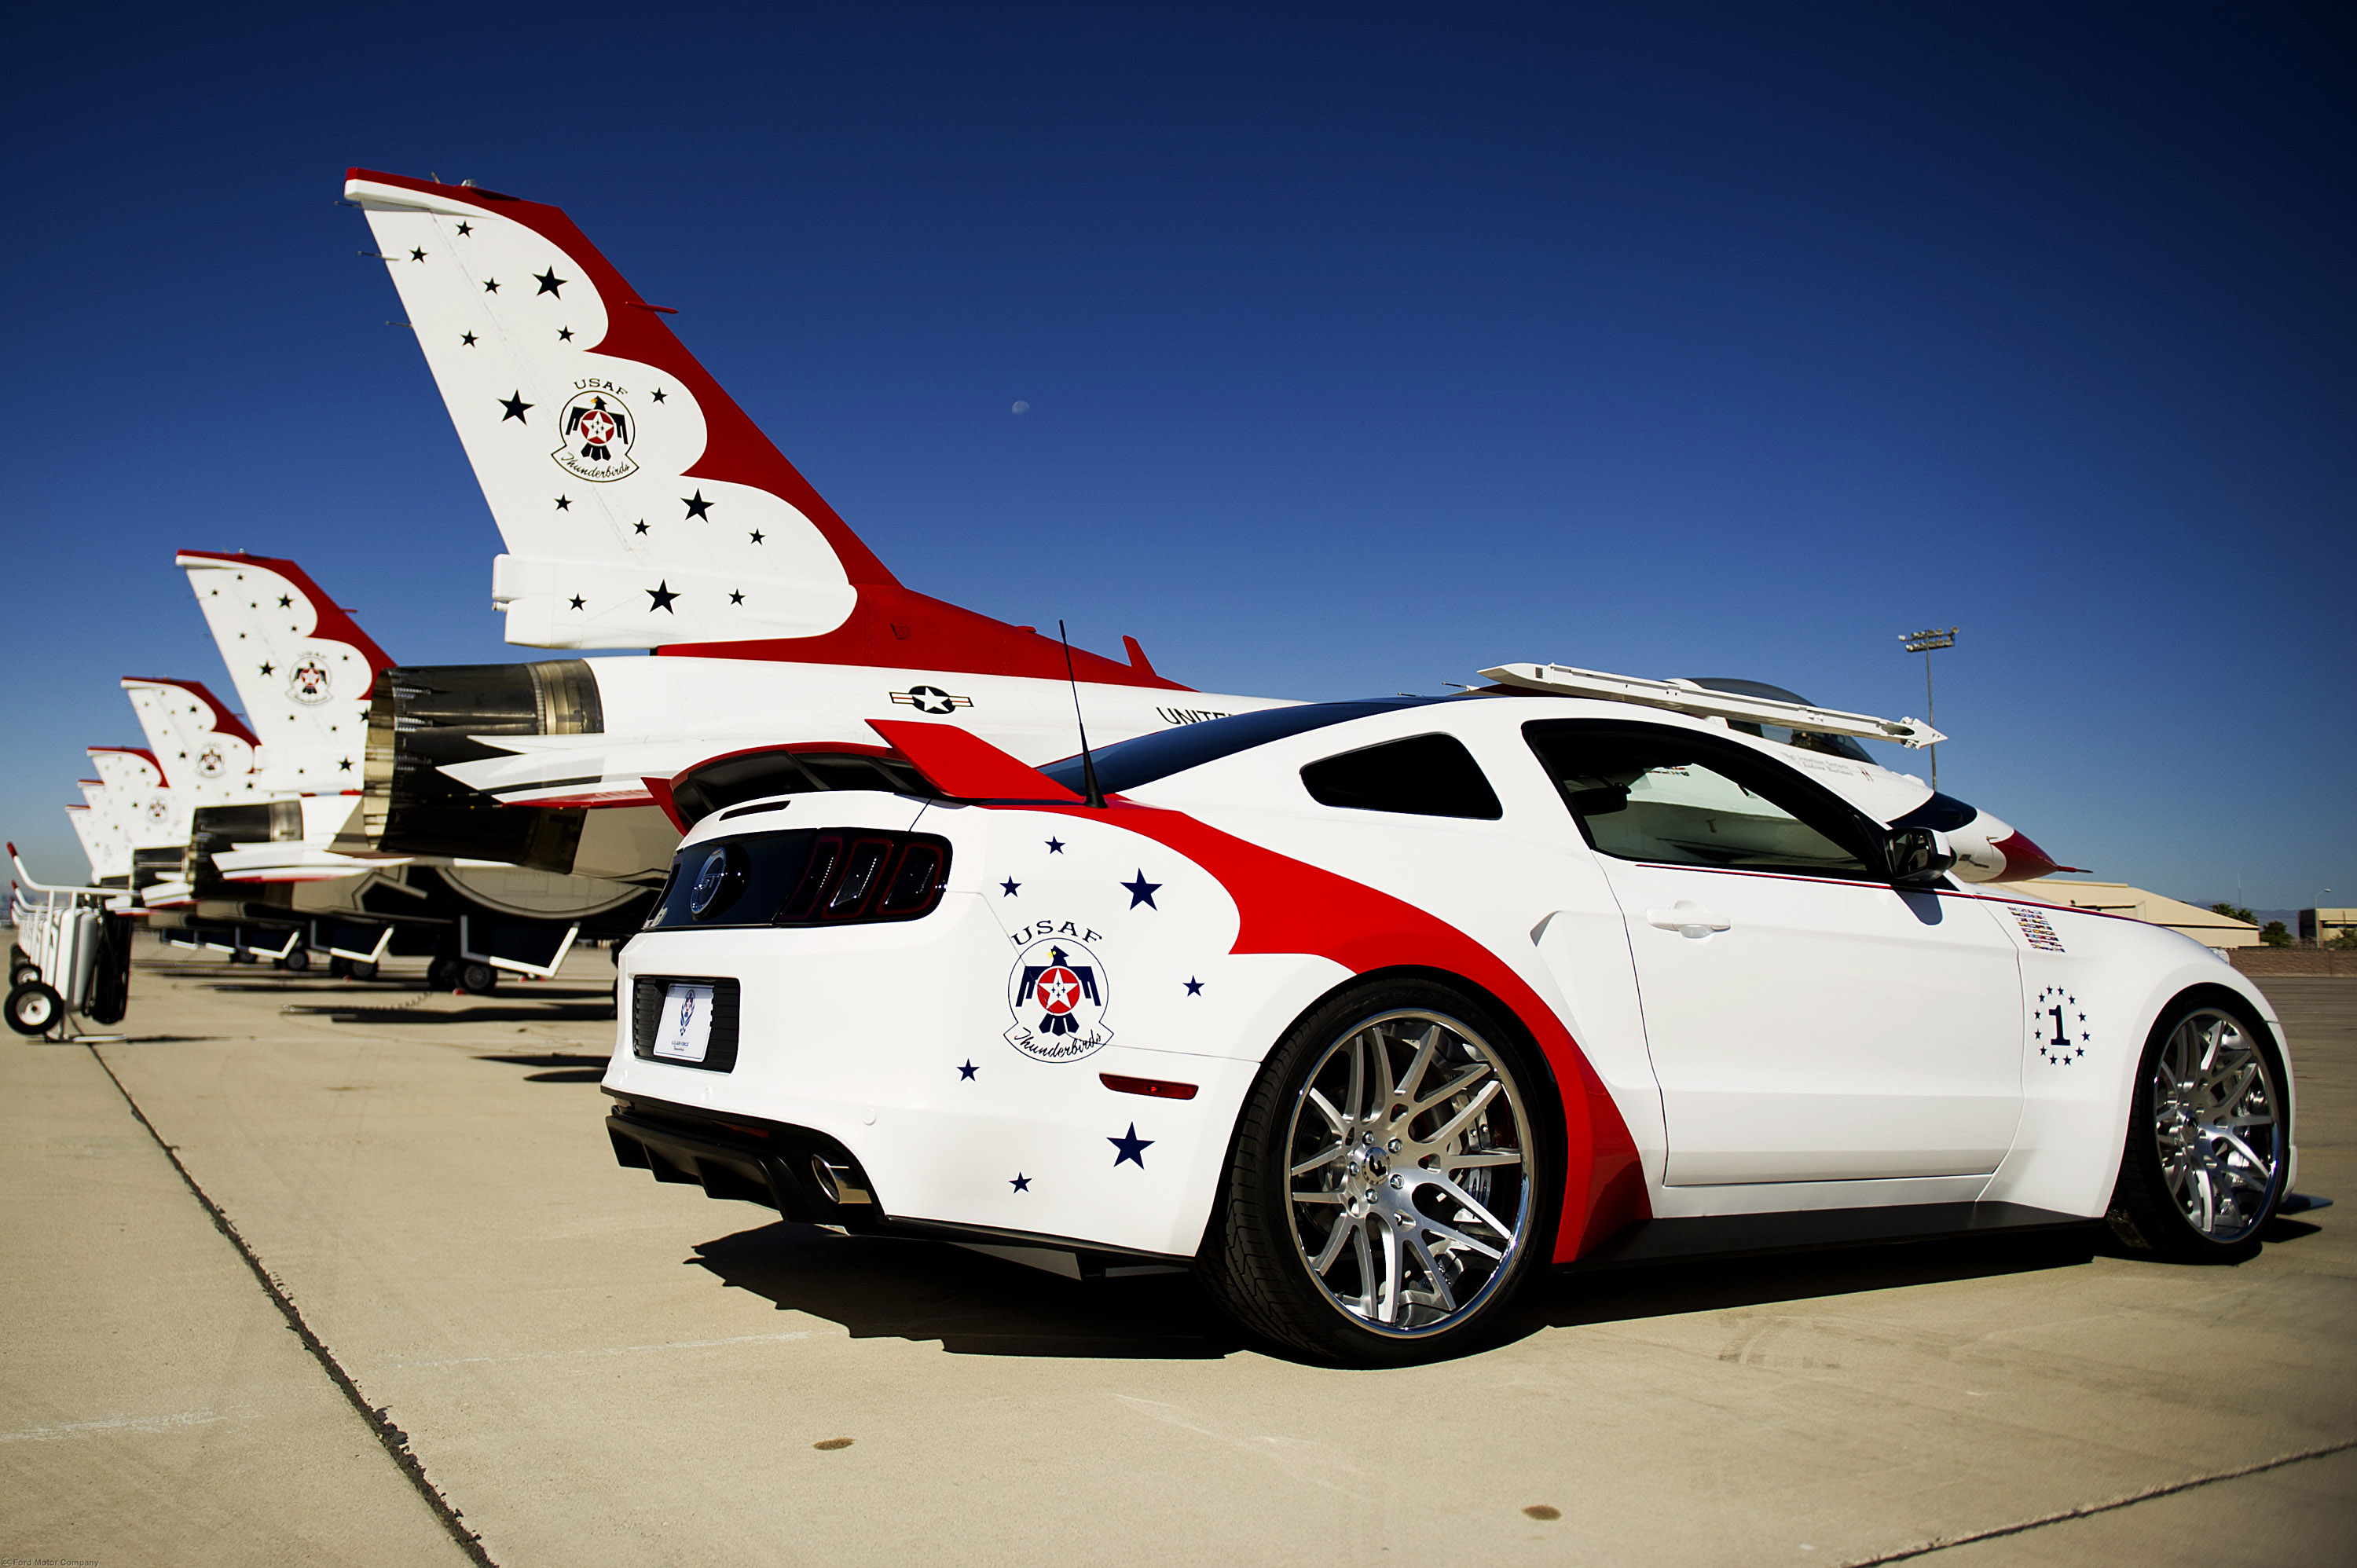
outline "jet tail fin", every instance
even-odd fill
[[[646,302],[559,209],[476,188],[350,169],[344,194],[363,211],[508,549],[493,564],[493,596],[511,643],[567,649],[652,648],[659,652],[1063,679],[1065,650],[1057,641],[905,588],[668,328],[666,307]],[[1072,650],[1079,680],[1178,690],[1133,648],[1129,664]]]
[[[369,698],[377,673],[392,667],[392,660],[294,562],[239,553],[184,551],[178,553],[261,746],[253,765],[258,787],[311,793],[353,792],[361,787]]]
[[[813,636],[835,629],[852,614],[859,585],[898,586],[895,578],[664,325],[667,307],[648,304],[559,209],[485,190],[353,168],[344,194],[362,209],[509,550],[494,567],[494,601],[508,615],[508,641],[545,647],[621,648]]]
[[[171,789],[192,805],[215,804],[253,793],[252,775],[261,742],[235,714],[229,712],[202,683],[156,677],[125,677],[121,681]]]

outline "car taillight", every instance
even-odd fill
[[[925,835],[855,832],[818,833],[800,879],[774,918],[775,925],[798,925],[911,919],[926,914],[937,905],[947,877],[950,852],[946,841]]]

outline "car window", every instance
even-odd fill
[[[1361,717],[1438,703],[1491,699],[1458,697],[1412,697],[1302,704],[1252,712],[1186,725],[1094,749],[1092,758],[1101,789],[1117,794],[1260,745]],[[1085,788],[1082,760],[1077,755],[1041,766],[1039,771],[1078,793]]]
[[[1366,811],[1493,821],[1502,816],[1499,801],[1475,757],[1456,736],[1433,733],[1362,748],[1312,762],[1299,771],[1311,797],[1325,805]]]
[[[1736,745],[1653,726],[1563,721],[1525,725],[1525,735],[1594,849],[1616,858],[1727,869],[1771,870],[1842,876],[1880,876],[1855,813],[1820,793],[1814,785]]]

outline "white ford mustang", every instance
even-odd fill
[[[1239,715],[1120,744],[1079,760],[1034,770],[944,721],[877,722],[885,788],[705,799],[649,928],[625,949],[608,1129],[622,1163],[817,1223],[942,1237],[1090,1274],[1172,1263],[1194,1269],[1246,1328],[1314,1356],[1369,1364],[1432,1357],[1475,1342],[1537,1270],[2108,1219],[2130,1245],[2177,1260],[2244,1258],[2295,1176],[2290,1074],[2279,1026],[2260,992],[2201,946],[2165,929],[1958,882],[1939,823],[1973,813],[1857,752],[1620,702],[1501,694],[1314,704]]]

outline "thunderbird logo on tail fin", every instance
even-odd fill
[[[630,478],[639,467],[629,456],[632,439],[632,419],[620,399],[619,388],[604,388],[577,392],[565,407],[561,426],[562,441],[552,456],[565,471],[594,483],[607,483]]]

